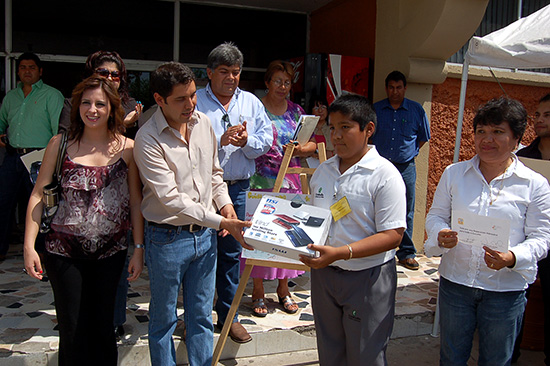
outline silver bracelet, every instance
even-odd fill
[[[353,258],[353,252],[352,247],[348,244],[346,244],[349,251],[349,258],[348,258],[344,260],[349,260]]]
[[[135,244],[134,247],[136,249],[144,249],[144,244]]]

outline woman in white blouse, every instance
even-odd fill
[[[500,98],[490,101],[479,110],[474,119],[474,139],[476,155],[470,160],[451,165],[444,171],[435,194],[433,204],[427,217],[426,226],[428,234],[425,250],[428,256],[442,255],[439,271],[441,276],[439,295],[441,335],[440,365],[466,365],[470,355],[474,333],[477,327],[479,334],[479,365],[510,365],[514,342],[519,331],[526,301],[525,288],[536,279],[537,261],[545,257],[548,250],[550,239],[550,188],[546,179],[523,165],[513,153],[522,137],[526,127],[527,112],[519,102],[511,99]],[[464,243],[456,231],[451,230],[453,220],[458,221],[465,216],[459,213],[465,211],[469,214],[505,220],[510,226],[508,251],[496,251],[486,246]],[[490,237],[480,237],[480,243],[491,243]]]

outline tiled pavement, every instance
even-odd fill
[[[56,365],[58,343],[55,312],[50,284],[32,279],[22,272],[23,260],[20,246],[12,246],[7,260],[0,263],[0,365]],[[276,299],[277,281],[265,281],[266,296],[269,313],[266,318],[258,318],[251,315],[251,303],[252,281],[249,282],[239,309],[240,321],[255,338],[252,342],[240,346],[228,339],[221,359],[254,356],[254,355],[296,351],[315,348],[312,310],[310,304],[309,273],[290,281],[291,291],[300,308],[298,314],[290,315],[283,312]],[[396,318],[393,337],[415,336],[431,332],[437,292],[437,270],[438,260],[419,256],[420,271],[410,271],[398,265],[398,287],[396,305]],[[148,365],[147,337],[149,290],[146,268],[140,279],[132,283],[128,294],[126,332],[119,346],[119,360],[121,365]],[[178,362],[186,362],[185,348],[181,341],[182,329],[177,329],[174,336],[178,351]]]

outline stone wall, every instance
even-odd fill
[[[460,88],[460,79],[448,78],[441,84],[433,85],[431,116],[431,135],[429,157],[427,204],[427,211],[430,208],[436,188],[443,170],[452,163],[456,133]],[[475,151],[473,143],[473,118],[478,107],[493,98],[504,95],[498,83],[492,82],[472,80],[468,81],[459,161],[467,160],[475,155]],[[541,97],[550,92],[550,88],[510,84],[501,84],[509,97],[519,100],[526,108],[529,116],[533,116]],[[534,137],[531,119],[522,143],[528,145]]]

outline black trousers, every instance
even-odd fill
[[[6,154],[3,161],[0,165],[0,255],[4,255],[8,252],[10,243],[9,241],[14,219],[14,215],[19,198],[27,203],[33,187],[28,173],[24,165],[17,153]]]
[[[538,275],[541,284],[544,310],[544,343],[545,365],[550,365],[550,257],[547,257],[538,262]],[[521,330],[514,347],[513,361],[517,360],[520,356],[520,347],[523,336],[523,331],[525,320],[525,313],[524,315]],[[529,298],[529,289],[528,287],[526,294]]]
[[[544,345],[545,361],[545,365],[550,365],[550,258],[548,257],[538,262],[538,274],[540,279],[542,290],[543,301],[544,311]]]
[[[99,260],[90,260],[74,259],[52,254],[48,254],[45,262],[46,270],[52,286],[59,329],[59,366],[88,365],[116,366],[118,355],[113,323],[115,297],[118,283],[126,257],[127,251],[122,251],[108,258]]]

